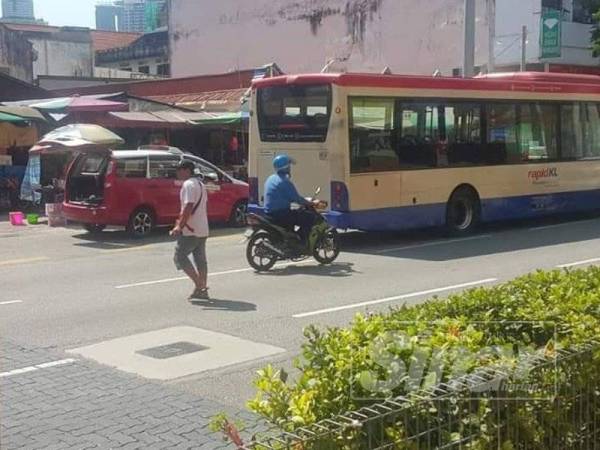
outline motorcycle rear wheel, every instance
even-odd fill
[[[247,261],[252,268],[258,272],[266,272],[273,268],[278,260],[278,256],[271,250],[265,246],[265,243],[273,244],[269,234],[265,232],[260,232],[253,235],[248,242],[246,252]]]
[[[339,235],[335,229],[331,229],[321,237],[315,246],[313,253],[314,260],[323,265],[328,265],[333,263],[338,257],[340,253],[340,248]]]

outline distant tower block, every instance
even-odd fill
[[[2,0],[2,6],[3,20],[8,21],[20,21],[31,22],[35,21],[33,0]]]

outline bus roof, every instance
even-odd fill
[[[427,89],[481,91],[497,91],[555,93],[600,94],[600,76],[559,73],[531,72],[514,72],[510,73],[497,73],[470,78],[375,74],[357,73],[322,74],[310,74],[288,75],[257,80],[253,82],[253,88],[261,88],[274,86],[297,85],[316,85],[331,84],[347,87],[365,87]]]

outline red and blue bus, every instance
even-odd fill
[[[468,233],[481,222],[542,216],[559,213],[598,209],[600,205],[600,76],[541,73],[511,73],[487,75],[469,79],[457,78],[343,73],[283,76],[255,81],[252,88],[249,171],[251,186],[251,203],[260,209],[264,181],[272,172],[271,161],[276,154],[285,153],[297,160],[293,178],[302,193],[309,195],[319,186],[329,202],[328,220],[340,229],[396,230],[443,225],[456,234]]]

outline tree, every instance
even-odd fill
[[[593,26],[592,34],[591,38],[592,42],[593,55],[596,57],[600,56],[600,0],[580,0],[583,9],[584,8],[592,14]]]

